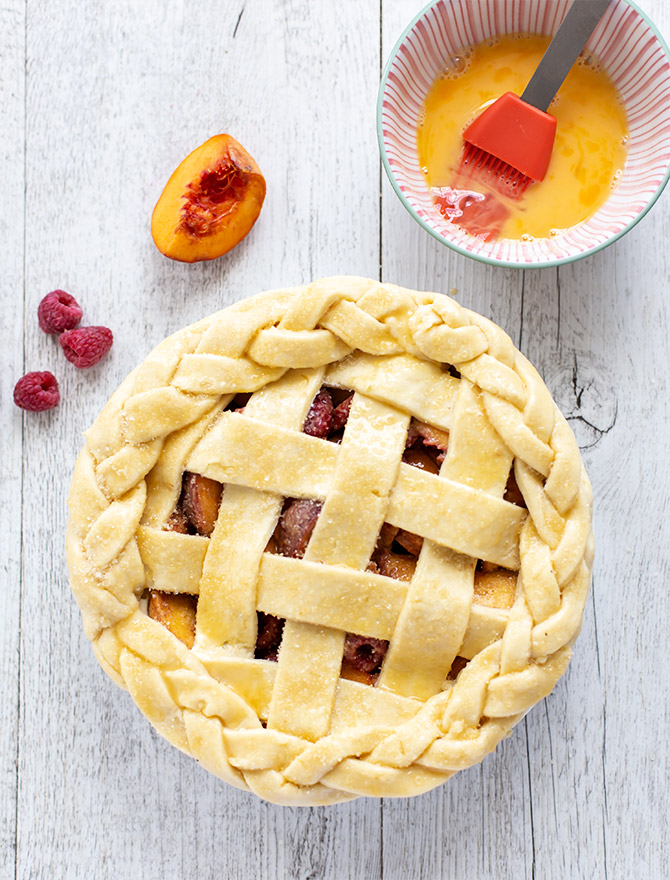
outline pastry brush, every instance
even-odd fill
[[[611,0],[574,0],[521,97],[511,92],[505,93],[479,115],[466,129],[463,136],[466,143],[459,171],[469,177],[484,176],[500,193],[518,199],[531,181],[541,181],[545,177],[552,153],[556,129],[556,118],[546,111],[606,9]]]

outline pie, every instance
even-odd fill
[[[275,803],[294,805],[332,804],[359,796],[408,796],[427,791],[487,755],[537,701],[546,696],[567,667],[587,598],[593,554],[591,490],[573,434],[537,373],[500,328],[447,297],[354,277],[334,277],[297,288],[266,292],[240,302],[169,337],[120,385],[86,436],[71,485],[67,551],[72,586],[97,658],[163,736],[225,781]]]

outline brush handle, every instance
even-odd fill
[[[581,52],[609,4],[610,0],[574,0],[521,97],[522,100],[542,111],[546,110]]]

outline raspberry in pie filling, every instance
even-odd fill
[[[433,427],[416,419],[412,418],[408,431],[403,461],[415,467],[433,474],[437,474],[446,454],[448,446],[448,433],[441,429]]]
[[[308,412],[303,429],[303,432],[309,435],[317,437],[326,438],[332,432],[334,406],[331,396],[326,388],[322,388],[315,397]]]
[[[349,415],[353,393],[339,389],[323,386],[316,395],[307,414],[303,428],[303,432],[309,435],[329,440],[333,442],[341,442],[341,433],[345,426]]]
[[[348,633],[345,640],[343,660],[340,674],[342,678],[361,682],[365,684],[374,685],[380,673],[383,660],[388,650],[389,644],[388,640],[381,640]]]
[[[263,659],[273,661],[277,661],[285,621],[272,615],[258,611],[257,614],[257,636],[254,655],[256,659]]]

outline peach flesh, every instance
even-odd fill
[[[266,186],[264,178],[256,162],[236,140],[229,135],[223,134],[211,138],[187,156],[171,176],[153,211],[151,228],[153,240],[161,253],[174,260],[192,262],[215,259],[229,251],[247,235],[259,215],[265,196]]]

